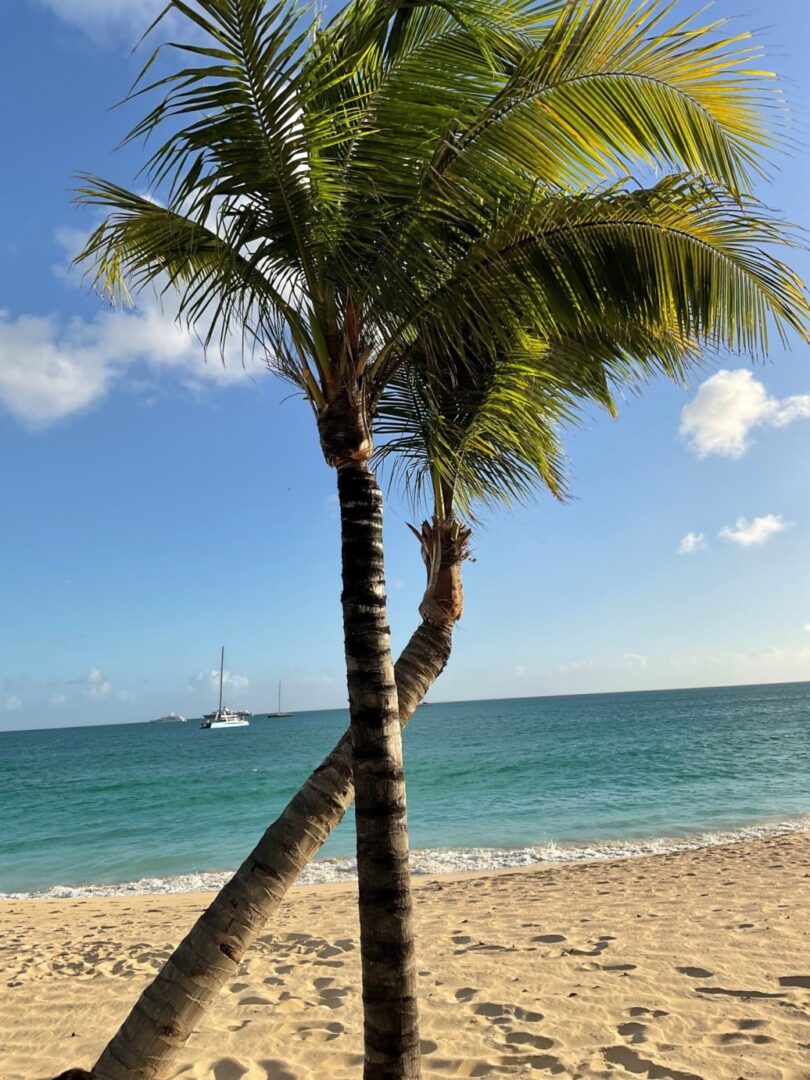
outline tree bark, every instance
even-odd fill
[[[367,462],[344,460],[338,466],[338,490],[341,515],[344,636],[350,709],[354,784],[360,933],[364,1018],[364,1080],[418,1080],[421,1074],[418,1022],[416,961],[411,893],[404,767],[396,685],[387,618],[382,535],[382,495]]]
[[[270,827],[230,881],[222,889],[135,1004],[126,1020],[100,1057],[91,1075],[98,1080],[160,1080],[222,986],[234,975],[249,946],[278,907],[290,886],[339,822],[353,799],[351,749],[348,731]],[[395,665],[400,724],[404,727],[445,666],[450,654],[454,619],[445,616],[421,622]],[[466,549],[448,550],[446,543],[422,543],[429,584],[422,604],[431,599],[432,559],[437,556],[459,562],[466,557]],[[449,528],[434,521],[423,526],[423,535],[430,537]],[[452,609],[461,613],[460,580],[459,591]]]

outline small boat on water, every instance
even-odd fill
[[[173,713],[154,719],[148,722],[153,724],[176,723],[174,722],[182,723],[186,723],[186,718],[176,713]]]
[[[266,714],[270,717],[276,718],[287,717],[293,715],[290,711],[282,711],[282,687],[281,680],[279,680],[278,689],[278,704],[277,711]]]
[[[220,682],[219,689],[219,706],[214,712],[204,715],[203,721],[200,725],[200,729],[219,729],[249,726],[249,719],[252,714],[243,710],[238,711],[223,707],[224,649],[224,645],[221,650]]]

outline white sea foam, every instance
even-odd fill
[[[587,843],[558,844],[553,842],[522,848],[487,848],[429,849],[411,852],[412,872],[416,875],[449,875],[525,867],[543,864],[618,859],[674,853],[810,831],[810,813],[797,818],[754,824],[731,830],[698,833],[693,835],[614,840],[598,840]],[[0,899],[64,899],[152,894],[172,894],[216,891],[226,883],[234,871],[212,871],[157,878],[147,878],[116,884],[57,885],[41,891],[0,893]],[[307,866],[297,881],[301,885],[348,882],[356,879],[356,860],[352,858],[329,858],[315,861]]]

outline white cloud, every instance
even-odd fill
[[[108,697],[112,691],[112,686],[109,681],[105,680],[87,688],[83,693],[88,698],[96,700]]]
[[[51,695],[49,699],[49,703],[51,706],[58,707],[64,705],[66,702],[66,696],[62,693],[57,692]]]
[[[524,678],[526,675],[526,669],[524,665],[520,664],[516,664],[514,670],[516,677],[520,678]]]
[[[226,342],[224,364],[217,342],[207,359],[199,336],[177,321],[178,298],[170,292],[162,297],[148,289],[139,296],[136,309],[114,310],[101,306],[91,318],[19,315],[15,317],[0,308],[0,404],[31,428],[43,428],[102,401],[115,384],[153,391],[156,376],[171,376],[188,390],[198,391],[204,386],[233,386],[266,374],[267,366],[260,358],[245,355],[236,336]],[[64,257],[53,269],[56,275],[77,285],[81,276],[67,272],[71,262],[87,239],[87,232],[64,228],[56,230],[55,241]]]
[[[146,294],[136,312],[103,311],[90,320],[75,318],[65,322],[52,316],[11,316],[0,310],[0,403],[30,427],[45,427],[103,400],[115,382],[120,382],[128,372],[143,365],[152,373],[171,373],[191,389],[207,384],[231,385],[248,378],[236,348],[228,353],[225,367],[217,354],[205,360],[202,346],[193,333],[176,323],[170,310],[162,311],[157,299]],[[264,374],[264,364],[246,361],[246,368],[254,375]]]
[[[218,669],[199,673],[190,680],[189,689],[193,691],[203,690],[208,691],[219,688],[220,673]],[[250,684],[247,676],[235,674],[226,670],[223,674],[223,687],[237,692],[247,689]]]
[[[766,387],[747,370],[721,370],[701,384],[693,402],[683,408],[681,417],[680,434],[699,457],[706,457],[713,454],[733,458],[741,457],[748,447],[751,430],[759,426],[781,427],[800,419],[810,419],[810,394],[797,395],[780,400],[769,396]]]
[[[105,677],[100,669],[92,667],[83,679],[77,681],[84,684],[84,688],[82,691],[83,696],[95,700],[102,699],[108,697],[112,691],[112,685]]]
[[[647,657],[640,654],[625,652],[623,655],[623,660],[625,667],[636,670],[641,670],[646,669],[648,661],[647,662]]]
[[[785,521],[781,515],[768,514],[754,518],[750,521],[742,517],[738,518],[734,527],[728,526],[723,527],[718,534],[721,538],[744,547],[748,547],[763,544],[772,536],[782,532],[791,527],[791,523]]]
[[[574,661],[567,664],[557,666],[555,670],[559,673],[564,674],[584,672],[590,672],[594,670],[594,663],[590,660],[583,659],[583,660]]]
[[[4,709],[9,712],[13,711],[17,711],[21,709],[23,705],[22,700],[16,696],[11,696],[6,699],[4,706]]]
[[[810,632],[810,623],[806,623],[803,628],[805,632]]]
[[[683,555],[690,555],[707,548],[708,544],[704,532],[697,533],[690,531],[683,537],[676,554]]]
[[[118,699],[122,702],[127,703],[131,703],[137,700],[136,695],[132,692],[128,690],[123,690],[118,693]]]
[[[85,31],[95,38],[99,38],[112,31],[120,31],[140,35],[166,4],[166,0],[35,0],[37,6],[46,8],[65,21]]]

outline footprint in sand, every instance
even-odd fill
[[[743,1031],[734,1031],[711,1034],[704,1037],[704,1041],[709,1044],[722,1047],[748,1045],[765,1045],[775,1043],[775,1038],[760,1034],[753,1035]]]
[[[697,987],[696,992],[700,994],[711,995],[729,996],[744,999],[779,999],[785,997],[780,993],[771,993],[754,990],[740,990],[728,989],[720,987]]]
[[[670,1014],[663,1010],[655,1010],[644,1007],[637,1006],[629,1008],[628,1012],[630,1016],[638,1017],[642,1016],[649,1017],[656,1019],[668,1016]]]
[[[319,951],[317,954],[320,960],[329,959],[346,951],[336,946],[327,945]]]
[[[249,1070],[238,1062],[230,1058],[224,1058],[214,1063],[212,1069],[212,1074],[215,1080],[240,1080]]]
[[[686,966],[684,967],[677,967],[677,972],[691,978],[701,979],[713,977],[714,973],[706,969],[699,967]]]
[[[542,1050],[548,1050],[554,1045],[554,1041],[549,1038],[535,1035],[531,1032],[519,1031],[511,1031],[506,1036],[506,1042],[512,1045],[525,1046],[530,1046],[535,1049]]]
[[[647,1029],[646,1025],[636,1022],[627,1022],[618,1026],[617,1030],[620,1035],[627,1039],[633,1044],[644,1043],[647,1039]]]
[[[698,1074],[682,1071],[667,1065],[661,1065],[650,1059],[644,1058],[634,1050],[626,1046],[616,1046],[603,1049],[603,1056],[608,1063],[619,1065],[629,1073],[638,1074],[652,1080],[705,1080]]]
[[[567,955],[580,956],[599,956],[609,945],[608,939],[599,939],[594,945],[593,949],[584,949],[572,948],[565,951]]]
[[[343,1007],[345,1003],[342,999],[347,996],[351,991],[347,988],[334,987],[336,988],[325,988],[319,992],[319,1000],[321,1005],[334,1010]]]
[[[271,1059],[258,1062],[259,1067],[265,1070],[266,1080],[296,1080],[295,1074],[289,1071],[283,1062]]]
[[[475,1015],[487,1017],[497,1024],[503,1025],[509,1023],[512,1017],[523,1022],[535,1023],[543,1020],[543,1014],[527,1010],[522,1007],[490,1002],[483,1002],[474,1009]]]
[[[462,987],[457,990],[455,994],[456,1000],[460,1002],[468,1002],[479,992],[476,988],[468,987]]]
[[[427,1039],[422,1039],[420,1042],[420,1054],[424,1056],[432,1054],[438,1049],[438,1045],[435,1041]]]

